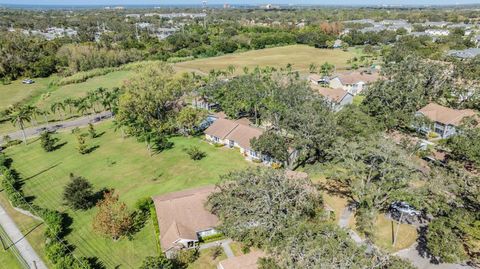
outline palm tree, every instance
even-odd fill
[[[90,106],[88,102],[88,100],[84,99],[81,100],[80,99],[76,106],[77,112],[84,116],[89,108],[90,108]]]
[[[15,126],[19,125],[21,129],[23,136],[23,141],[26,146],[27,143],[26,138],[26,134],[24,129],[25,127],[25,123],[31,121],[33,112],[32,110],[33,106],[24,106],[16,105],[9,108],[8,113],[11,123]]]
[[[50,109],[52,113],[56,114],[57,111],[61,111],[65,112],[65,104],[62,102],[56,102],[51,105]],[[61,116],[63,120],[65,119],[64,114],[65,113],[61,113]]]

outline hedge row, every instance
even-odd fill
[[[11,167],[10,161],[4,154],[0,153],[0,170],[2,177],[1,184],[12,206],[27,210],[41,218],[46,224],[45,236],[46,242],[46,255],[55,267],[57,269],[69,269],[92,268],[86,259],[76,260],[72,253],[72,248],[64,238],[66,234],[66,224],[64,215],[57,211],[44,208],[28,203],[21,188],[22,186],[20,175]]]

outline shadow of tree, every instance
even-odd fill
[[[23,179],[22,182],[24,182],[34,178],[54,168],[61,164],[63,162],[58,162],[60,163],[57,163],[51,166],[40,171],[33,175]]]

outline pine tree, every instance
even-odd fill
[[[93,188],[90,182],[86,179],[80,176],[76,176],[71,173],[70,176],[70,181],[67,185],[64,190],[63,197],[66,205],[75,210],[80,209],[84,210],[88,209],[93,206]]]

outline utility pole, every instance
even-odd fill
[[[399,230],[401,222],[403,218],[403,212],[402,210],[400,218],[397,224],[397,228],[395,233],[393,242],[392,246],[394,247],[396,243]]]

